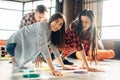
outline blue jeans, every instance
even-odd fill
[[[8,53],[12,56],[14,56],[14,51],[17,44],[15,43],[6,43],[6,49]]]

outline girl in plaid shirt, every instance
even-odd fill
[[[96,63],[97,57],[97,42],[96,44],[97,40],[97,30],[95,26],[94,25],[94,15],[92,11],[90,10],[83,10],[76,20],[72,22],[68,28],[66,30],[66,40],[65,44],[66,42],[65,48],[62,53],[62,57],[64,58],[64,57],[68,56],[74,52],[76,52],[79,57],[80,55],[83,61],[83,65],[82,68],[87,68],[89,72],[90,71],[101,71],[101,70],[94,68],[90,68],[87,62],[86,55],[88,56],[92,56],[92,61],[93,59]],[[91,52],[89,51],[90,49],[91,51]]]

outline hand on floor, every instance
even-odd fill
[[[94,68],[89,67],[88,70],[87,68],[83,66],[84,67],[80,67],[80,69],[87,69],[88,71],[93,72],[103,72],[105,71],[100,69]]]
[[[58,76],[63,76],[63,75],[60,71],[56,70],[53,70],[52,73],[53,75]]]
[[[35,60],[35,65],[36,67],[41,66],[42,62],[42,57],[40,56],[38,56],[36,62]]]
[[[95,72],[103,72],[105,71],[100,69],[94,68],[88,68],[88,71]]]

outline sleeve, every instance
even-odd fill
[[[75,38],[74,30],[74,26],[73,23],[72,23],[69,28],[66,29],[65,38],[65,48],[62,53],[62,57],[64,57],[68,56],[74,52],[76,51],[75,46],[74,38]]]
[[[51,57],[48,46],[46,45],[48,44],[45,44],[40,47],[40,52],[42,52],[43,56],[45,59]],[[45,43],[44,41],[43,43]]]
[[[41,53],[43,54],[43,56],[45,59],[51,57],[50,53],[47,42],[46,43],[45,39],[41,39],[43,40],[39,43],[41,44],[39,48]]]
[[[48,46],[47,36],[45,35],[46,33],[46,29],[45,31],[43,26],[42,29],[42,30],[43,31],[39,32],[37,39],[37,44],[35,44],[39,47],[38,48],[43,55],[43,56],[45,59],[51,57],[50,52]]]
[[[75,45],[74,44],[75,35],[73,22],[67,30],[66,29],[65,36],[65,47],[68,48],[72,47],[72,49]]]
[[[55,57],[59,57],[60,56],[60,52],[59,51],[55,46],[51,44],[50,47],[51,49],[52,47],[53,52],[55,56]]]
[[[19,26],[19,30],[20,29],[25,26],[26,26],[27,21],[26,16],[24,16],[21,21]]]
[[[93,46],[91,44],[91,40],[92,40],[91,36],[86,37],[88,34],[89,36],[89,32],[87,35],[83,35],[81,36],[85,36],[83,40],[82,38],[82,42],[83,46],[81,44],[82,50],[84,46],[84,50],[86,54],[87,57],[89,54],[90,47]]]

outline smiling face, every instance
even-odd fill
[[[64,21],[62,18],[59,18],[57,19],[50,23],[52,24],[50,25],[51,27],[51,31],[55,32],[61,29],[63,25]]]
[[[81,16],[81,20],[83,29],[83,31],[86,31],[91,25],[91,21],[89,17],[87,16]]]

